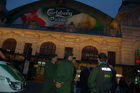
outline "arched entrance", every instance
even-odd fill
[[[97,62],[98,52],[98,51],[95,47],[89,46],[87,46],[83,48],[82,53],[82,61],[88,61]]]
[[[6,50],[11,52],[15,52],[16,47],[17,43],[15,39],[10,38],[6,40],[5,40],[2,46],[2,48]]]
[[[39,55],[41,56],[38,56],[42,59],[48,59],[49,56],[53,54],[55,54],[56,49],[56,45],[54,43],[50,42],[45,42],[41,44],[40,49],[40,54]],[[41,80],[44,73],[44,69],[46,62],[47,61],[42,60],[38,60],[38,69],[37,67],[38,71],[37,69],[37,75],[39,76],[39,80],[40,78]]]
[[[56,46],[54,43],[50,42],[46,42],[42,44],[40,48],[40,54],[43,55],[48,56],[54,54],[55,54]]]

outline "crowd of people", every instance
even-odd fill
[[[121,77],[118,85],[120,90],[120,93],[139,93],[140,91],[139,90],[139,86],[138,82],[135,82],[134,79],[133,79],[129,81],[124,78],[126,77]]]
[[[64,60],[63,60],[58,64],[57,65],[58,59],[58,58],[56,54],[51,55],[49,58],[49,62],[46,62],[44,70],[43,82],[43,86],[42,93],[138,93],[140,92],[139,89],[139,83],[134,81],[135,80],[131,77],[129,77],[133,79],[126,80],[125,77],[121,77],[119,81],[118,83],[117,81],[115,68],[114,70],[114,64],[107,62],[107,57],[105,53],[100,53],[98,56],[98,64],[96,67],[92,68],[91,65],[92,64],[91,62],[87,62],[86,67],[82,69],[81,68],[80,77],[80,81],[78,82],[75,81],[76,73],[77,75],[76,68],[76,59],[71,52],[67,52],[66,51]],[[36,64],[35,62],[29,62],[27,59],[26,61],[28,62],[25,62],[26,64],[20,65],[14,65],[17,69],[23,73],[27,81],[28,80],[32,80],[37,77],[36,76],[37,71],[35,66]],[[78,90],[78,92],[76,91],[77,87],[81,89]],[[24,65],[24,67],[27,69],[23,69],[23,66]],[[79,84],[78,85],[78,86],[75,85]]]
[[[74,93],[75,80],[76,72],[75,62],[76,62],[74,57],[73,59],[73,55],[71,52],[67,52],[66,51],[65,56],[64,60],[59,64],[56,64],[57,60],[57,54],[50,56],[50,61],[47,63],[46,63],[44,72],[43,85],[42,93]],[[80,93],[115,93],[115,92],[117,85],[116,76],[116,72],[112,65],[112,64],[107,63],[107,57],[105,53],[100,53],[98,56],[98,65],[92,69],[91,67],[91,63],[89,63],[87,64],[87,68],[83,69],[80,74]]]

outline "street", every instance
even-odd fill
[[[28,83],[27,81],[27,86],[25,92],[26,93],[41,93],[42,88],[43,84],[39,82],[35,82],[29,81]]]
[[[42,88],[43,84],[39,82],[32,81],[28,81],[27,83],[27,87],[26,88],[25,93],[41,93]],[[118,93],[117,91],[116,93]],[[78,91],[78,93],[79,93],[79,92]]]

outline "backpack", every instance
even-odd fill
[[[112,83],[112,76],[113,78],[112,70],[109,66],[109,65],[104,63],[104,64],[99,65],[98,68],[98,74],[96,80],[96,87],[97,91],[109,91],[111,88],[113,84]]]

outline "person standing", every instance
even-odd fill
[[[76,81],[75,80],[77,71],[76,70],[76,63],[77,65],[76,61],[76,57],[73,57],[72,63],[74,64],[74,70],[72,83],[72,90],[71,88],[72,92],[70,93],[75,93],[76,91]]]
[[[76,61],[76,57],[73,57],[72,63],[74,64],[74,72],[73,77],[73,81],[75,81],[76,73],[76,63],[77,65]]]
[[[27,72],[29,72],[29,68],[30,64],[29,60],[25,60],[24,64],[23,73],[24,76],[27,81],[29,77],[28,78],[29,73]]]
[[[139,90],[139,83],[136,83],[135,85],[135,89],[136,93],[140,93]]]
[[[112,84],[113,84],[111,89],[111,93],[115,93],[117,86],[117,80],[116,75],[116,71],[113,64],[111,63],[109,63],[109,67],[111,68],[112,72]]]
[[[126,93],[126,85],[127,87],[126,81],[124,77],[121,77],[119,83],[120,93]]]
[[[32,61],[30,61],[29,69],[28,74],[28,80],[33,80],[34,74],[34,73],[36,70],[34,68],[34,64],[36,64]]]
[[[74,64],[72,62],[73,58],[73,54],[70,52],[66,52],[65,55],[65,60],[59,64],[57,69],[56,84],[57,89],[56,93],[71,93],[72,91],[72,83],[74,72]]]
[[[110,93],[110,92],[112,85],[112,71],[111,69],[106,62],[107,58],[106,54],[105,53],[101,53],[97,56],[99,57],[98,65],[94,68],[89,76],[88,81],[88,85],[90,89],[91,93]]]
[[[81,71],[80,76],[80,93],[90,93],[90,91],[88,87],[88,78],[90,74],[91,70],[92,71],[91,67],[91,63],[89,63],[91,62],[87,63],[87,67]]]
[[[55,54],[50,56],[50,61],[45,64],[44,74],[43,81],[43,88],[42,93],[55,93],[56,92],[55,81],[56,74],[57,66],[55,63],[57,62],[57,55]]]
[[[134,93],[135,84],[133,78],[132,78],[130,82],[129,89],[129,93]]]

